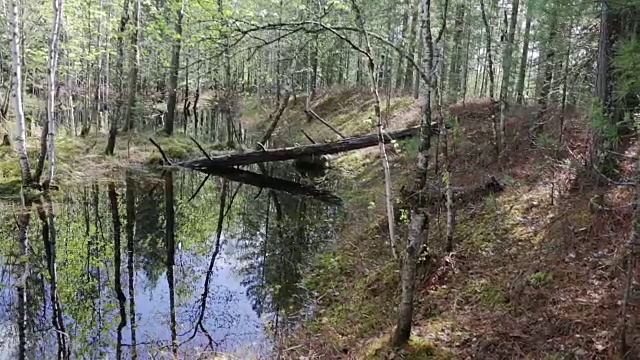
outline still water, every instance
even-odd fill
[[[197,191],[204,177],[200,174],[179,172],[149,175],[129,171],[118,180],[101,180],[61,190],[50,198],[42,197],[26,203],[22,201],[1,202],[0,253],[0,359],[46,359],[55,358],[90,359],[212,358],[222,355],[242,359],[272,358],[279,329],[286,321],[286,314],[302,308],[305,292],[298,285],[302,272],[315,253],[332,240],[337,219],[336,206],[312,199],[212,177]]]

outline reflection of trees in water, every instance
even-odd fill
[[[254,200],[247,203],[242,214],[242,226],[239,243],[242,266],[241,272],[244,278],[242,284],[247,287],[247,294],[251,301],[253,309],[259,314],[295,310],[302,305],[301,289],[298,284],[301,278],[302,271],[316,252],[332,238],[335,221],[335,206],[307,198],[295,197],[288,194],[271,191],[264,191]],[[294,174],[289,166],[280,165],[273,168],[274,176],[293,176],[295,181],[308,181]]]

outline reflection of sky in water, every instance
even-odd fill
[[[203,324],[217,345],[216,350],[222,353],[231,353],[242,358],[264,354],[268,351],[268,341],[263,331],[263,321],[254,312],[246,295],[246,288],[240,284],[241,279],[234,270],[236,266],[234,256],[225,250],[235,241],[226,241],[216,259],[214,273],[212,277]],[[174,275],[176,282],[176,313],[178,339],[180,358],[197,357],[199,349],[203,349],[209,344],[207,339],[200,330],[196,337],[186,342],[193,334],[193,329],[200,310],[201,298],[210,254],[203,256],[189,255],[186,250],[181,253],[177,251]],[[163,345],[170,344],[171,334],[170,330],[169,289],[164,272],[152,289],[144,279],[144,275],[139,273],[136,286],[137,338],[138,344],[159,342]],[[185,296],[178,295],[185,266],[191,266],[196,274],[193,283],[187,285],[191,291]],[[124,342],[130,345],[130,331],[129,324],[123,331]]]

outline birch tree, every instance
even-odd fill
[[[22,69],[21,48],[20,25],[18,4],[18,0],[11,0],[10,7],[11,45],[12,67],[13,77],[12,88],[15,118],[16,122],[16,132],[15,143],[20,165],[22,182],[23,186],[30,186],[32,182],[31,172],[26,147],[26,133],[25,120],[22,95]]]

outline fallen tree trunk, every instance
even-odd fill
[[[256,151],[240,152],[201,158],[196,159],[173,164],[174,165],[191,169],[202,171],[210,167],[250,165],[258,163],[289,160],[311,156],[317,156],[340,153],[378,145],[378,134],[367,134],[369,135],[356,136],[343,139],[335,142],[274,149],[265,149]],[[414,136],[420,134],[420,126],[385,133],[385,143]]]

